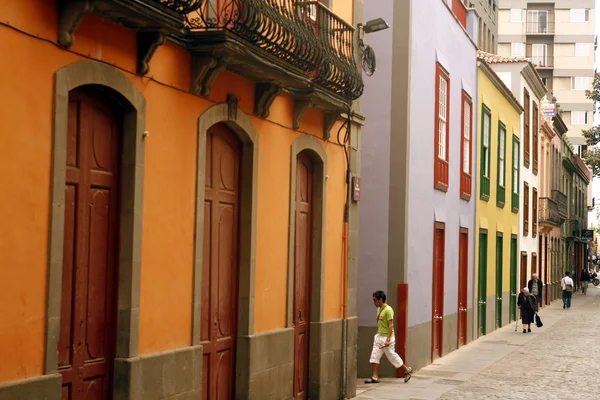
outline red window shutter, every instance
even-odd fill
[[[435,86],[436,90],[435,97],[435,113],[434,118],[435,122],[434,163],[434,187],[439,190],[447,192],[448,188],[449,174],[449,137],[450,115],[450,78],[448,72],[437,62],[436,69],[436,82]],[[445,134],[445,159],[439,157],[440,131],[440,81],[442,77],[447,82],[445,95],[446,99],[445,105],[446,107],[446,130],[440,134]]]
[[[472,99],[463,89],[462,93],[461,112],[461,130],[460,167],[460,195],[462,199],[470,200],[472,193],[472,155],[473,151],[472,140],[473,125],[472,127],[473,116]],[[465,154],[465,135],[468,134],[468,155]],[[465,157],[468,157],[468,171],[464,170]],[[465,120],[465,115],[468,111],[469,121]]]

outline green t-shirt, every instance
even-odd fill
[[[383,309],[379,308],[377,310],[377,318],[378,328],[377,333],[381,335],[388,336],[388,321],[393,320],[394,314],[392,307],[386,304]],[[392,335],[394,335],[394,331],[392,328]]]

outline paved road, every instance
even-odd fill
[[[515,332],[515,324],[509,325],[467,345],[417,372],[409,383],[405,384],[402,380],[389,379],[378,385],[360,385],[358,399],[399,400],[479,400],[494,399],[591,400],[600,399],[600,347],[597,343],[600,336],[600,288],[591,287],[588,295],[574,294],[571,310],[562,310],[562,302],[557,301],[539,312],[545,326],[540,329],[533,327],[533,333],[523,334],[519,323],[519,331]]]

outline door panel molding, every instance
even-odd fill
[[[240,164],[239,225],[239,243],[238,252],[239,256],[238,321],[237,330],[238,336],[246,336],[254,334],[254,315],[256,228],[257,196],[258,184],[257,176],[258,172],[258,133],[247,115],[237,107],[234,113],[231,104],[222,103],[211,106],[199,116],[198,125],[198,143],[196,201],[196,214],[194,256],[193,308],[192,321],[192,345],[200,345],[200,339],[202,296],[201,292],[204,236],[204,217],[206,141],[209,127],[221,122],[233,130],[242,143]],[[238,371],[240,364],[236,363]]]
[[[324,293],[325,287],[324,282],[325,266],[325,232],[326,212],[325,208],[326,200],[326,188],[325,179],[327,172],[327,155],[324,148],[316,137],[309,135],[304,135],[299,137],[292,143],[290,163],[290,197],[288,255],[287,310],[286,327],[293,327],[294,254],[296,213],[296,186],[297,158],[300,153],[305,152],[310,158],[313,163],[313,186],[312,229],[313,234],[311,246],[312,250],[312,275],[310,306],[310,322],[322,322],[324,318]]]
[[[145,98],[129,78],[115,68],[104,63],[86,60],[73,63],[58,70],[54,77],[54,101],[51,200],[48,263],[48,289],[46,323],[46,347],[44,363],[45,375],[58,372],[58,356],[56,351],[60,334],[60,326],[64,231],[65,188],[67,147],[68,105],[69,93],[76,88],[86,85],[95,85],[109,88],[116,101],[123,108],[124,116],[122,129],[121,176],[119,207],[119,217],[118,302],[116,357],[125,358],[138,356],[140,276],[141,258],[144,167],[144,151],[143,134],[145,127],[146,107]]]

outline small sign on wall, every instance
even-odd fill
[[[352,177],[352,200],[356,202],[360,201],[360,177]]]

